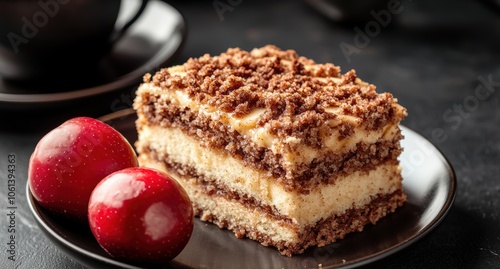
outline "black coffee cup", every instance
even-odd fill
[[[86,68],[91,68],[101,58],[137,19],[142,13],[148,1],[143,0],[136,14],[120,29],[115,28],[122,0],[0,0],[0,78],[11,80],[26,80],[66,75],[72,72],[81,72]]]

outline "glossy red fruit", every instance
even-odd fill
[[[36,201],[44,208],[55,213],[63,215],[70,218],[87,221],[88,200],[95,186],[105,177],[113,172],[130,167],[138,166],[137,156],[128,141],[117,131],[108,125],[96,119],[85,117],[76,117],[65,122],[44,136],[38,143],[30,159],[28,172],[30,189]]]
[[[91,196],[89,204],[89,222],[92,232],[100,245],[112,256],[118,259],[135,262],[156,264],[168,262],[177,256],[184,248],[190,239],[193,229],[193,210],[188,195],[179,183],[164,173],[153,169],[139,167],[125,169],[114,173],[102,180],[96,187]]]

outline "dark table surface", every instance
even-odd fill
[[[345,71],[356,69],[359,77],[376,85],[379,90],[392,92],[408,110],[409,114],[403,124],[421,134],[438,147],[449,160],[456,171],[458,186],[455,202],[444,221],[432,232],[411,246],[368,267],[382,268],[500,268],[500,15],[492,6],[476,1],[435,1],[427,0],[387,1],[392,4],[401,3],[385,20],[377,23],[374,13],[367,10],[363,11],[367,20],[347,23],[330,20],[302,1],[168,1],[184,15],[189,29],[184,47],[173,63],[182,63],[190,57],[200,56],[205,53],[218,54],[230,47],[240,47],[247,50],[267,44],[274,44],[284,49],[294,49],[301,55],[311,58],[318,62],[333,62]],[[84,104],[66,106],[49,111],[31,111],[33,117],[26,117],[26,111],[5,109],[1,111],[2,122],[0,126],[0,197],[1,201],[0,234],[0,268],[83,268],[59,250],[45,237],[37,226],[27,206],[25,188],[29,157],[39,139],[49,130],[68,118],[78,115],[98,116],[108,113],[109,104],[100,105],[96,99]],[[17,260],[8,261],[8,204],[7,169],[10,159],[15,159],[16,192]]]

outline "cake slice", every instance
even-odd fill
[[[299,254],[310,246],[323,246],[342,238],[349,233],[362,230],[369,223],[373,224],[405,202],[406,196],[402,188],[402,180],[398,157],[401,152],[399,123],[406,115],[406,111],[390,93],[377,93],[375,87],[358,79],[354,70],[342,74],[337,66],[330,64],[318,64],[290,50],[284,51],[270,45],[249,52],[236,48],[216,56],[206,55],[188,60],[185,64],[160,70],[154,75],[146,75],[138,90],[134,104],[138,117],[136,124],[139,138],[136,144],[140,165],[164,170],[178,180],[190,195],[196,214],[201,220],[211,222],[233,231],[238,238],[247,237],[258,241],[264,245],[276,247],[283,255]]]

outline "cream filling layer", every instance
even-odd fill
[[[361,123],[361,119],[356,117],[341,114],[341,109],[336,107],[326,108],[327,112],[337,115],[336,119],[327,120],[320,129],[319,133],[324,144],[319,150],[309,146],[304,143],[301,138],[292,136],[284,140],[274,135],[270,132],[271,126],[267,124],[261,127],[257,126],[257,122],[260,116],[264,113],[264,109],[260,108],[256,109],[243,117],[236,117],[231,113],[222,112],[211,106],[194,101],[183,91],[179,89],[174,89],[164,90],[151,84],[142,84],[139,88],[139,92],[146,91],[160,95],[162,99],[168,100],[180,108],[188,108],[191,112],[206,116],[213,121],[219,121],[224,124],[230,126],[231,131],[235,131],[242,135],[245,139],[249,139],[256,145],[260,147],[269,148],[274,154],[281,155],[283,159],[283,165],[288,169],[294,170],[303,163],[309,163],[318,158],[324,155],[329,151],[338,152],[354,149],[357,143],[361,142],[370,143],[374,143],[380,140],[392,140],[398,133],[399,129],[398,125],[388,125],[380,130],[376,131],[369,131],[360,127]],[[343,122],[348,122],[355,130],[354,134],[341,140],[338,132],[329,132],[329,129]],[[179,71],[177,66],[171,69],[171,73],[182,76],[184,73]],[[402,109],[399,105],[395,104],[398,107]]]
[[[214,181],[214,185],[225,186],[230,189],[254,198],[264,204],[276,208],[280,214],[288,216],[296,224],[302,227],[316,222],[322,218],[335,214],[341,214],[351,207],[360,207],[368,203],[375,195],[391,193],[401,188],[402,184],[400,180],[400,166],[389,164],[379,166],[368,173],[356,172],[346,177],[336,179],[335,184],[321,185],[311,190],[309,194],[303,194],[296,192],[287,192],[282,185],[276,183],[277,179],[271,177],[264,171],[257,170],[230,156],[223,150],[205,148],[200,145],[199,141],[183,133],[180,129],[155,126],[144,126],[139,134],[139,143],[157,152],[161,158],[161,154],[165,153],[171,161],[185,165],[195,169],[198,174],[204,175],[206,179]]]

